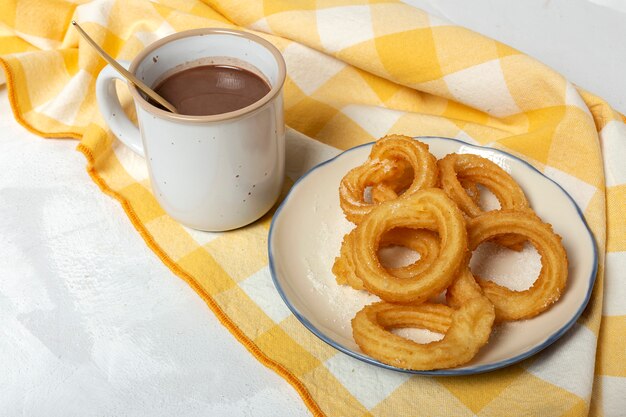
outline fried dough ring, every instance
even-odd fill
[[[425,303],[418,305],[396,305],[384,302],[368,305],[358,312],[352,321],[353,338],[364,353],[384,363],[400,368],[416,370],[428,370],[454,367],[470,361],[488,340],[493,326],[495,315],[493,305],[483,294],[468,268],[464,267],[448,291],[447,298],[450,308],[440,304]],[[420,344],[391,333],[388,328],[412,327],[423,328],[445,334],[441,340],[425,344]]]
[[[441,187],[469,218],[473,218],[483,213],[479,205],[479,195],[476,183],[484,185],[495,195],[503,209],[525,210],[529,208],[527,199],[522,189],[510,175],[494,162],[480,156],[472,154],[449,154],[438,161],[440,176]],[[504,235],[498,238],[497,242],[514,250],[521,250],[525,240],[517,236]]]
[[[464,218],[457,206],[442,190],[432,188],[418,191],[408,197],[382,203],[370,212],[355,229],[352,244],[356,276],[362,280],[366,289],[388,302],[405,303],[420,303],[438,294],[450,285],[467,252],[467,234]],[[401,278],[394,276],[381,265],[377,255],[381,239],[386,231],[400,227],[422,229],[427,229],[438,232],[440,237],[440,247],[438,257],[420,274]]]
[[[420,229],[409,229],[399,228],[390,230],[383,235],[379,244],[379,248],[390,246],[402,246],[412,250],[420,254],[420,259],[413,263],[405,266],[393,268],[385,268],[389,273],[397,277],[402,278],[414,276],[424,271],[436,258],[439,252],[439,239],[437,235],[431,231]],[[356,275],[353,253],[353,246],[354,230],[345,236],[342,245],[340,255],[336,259],[332,269],[338,284],[342,285],[346,284],[357,290],[361,290],[365,289],[361,280]]]
[[[522,291],[515,291],[486,280],[477,277],[477,281],[496,308],[496,318],[497,322],[526,319],[533,317],[549,308],[552,304],[558,300],[566,284],[568,273],[568,262],[566,252],[561,241],[561,237],[554,233],[551,225],[543,222],[531,211],[499,210],[485,213],[468,221],[468,246],[470,251],[475,250],[484,241],[508,234],[520,235],[531,242],[541,257],[542,266],[539,276],[529,289]]]
[[[396,167],[397,171],[394,176],[389,177],[371,187],[371,199],[374,204],[378,204],[382,202],[398,198],[398,196],[407,190],[413,182],[414,178],[414,171],[412,166],[406,160],[396,160]]]
[[[398,192],[405,191],[397,198],[406,198],[423,188],[434,187],[438,182],[438,173],[436,159],[428,150],[428,145],[406,136],[396,135],[391,135],[382,138],[375,143],[366,162],[348,172],[341,181],[339,189],[340,205],[347,219],[357,225],[364,216],[376,206],[376,202],[369,203],[364,200],[364,193],[366,188],[371,186],[375,188],[377,184],[386,183],[385,196],[390,190],[397,196]],[[409,184],[404,188],[403,179],[407,172],[407,164],[410,168],[411,176]],[[376,197],[385,199],[394,197],[391,193],[391,197]],[[399,182],[400,186],[392,185]]]

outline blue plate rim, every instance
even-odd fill
[[[472,144],[458,139],[436,136],[417,136],[413,139],[422,140],[428,140],[432,139],[453,141],[472,148],[483,149],[499,153],[519,161],[557,186],[568,198],[578,214],[591,240],[594,261],[589,280],[589,285],[583,302],[572,318],[543,342],[525,352],[511,358],[486,365],[462,368],[456,368],[421,371],[400,368],[385,364],[361,353],[352,350],[331,339],[318,329],[291,304],[277,279],[273,254],[271,249],[275,224],[283,208],[300,182],[316,170],[327,164],[331,163],[345,154],[360,148],[373,145],[375,141],[361,144],[341,152],[335,156],[314,166],[296,180],[283,200],[274,213],[269,230],[267,247],[270,273],[275,287],[283,301],[300,322],[312,333],[321,340],[341,352],[366,363],[382,368],[402,373],[435,376],[448,376],[471,375],[489,372],[515,364],[538,353],[554,343],[570,329],[582,314],[588,304],[595,284],[598,266],[598,254],[596,241],[588,225],[580,208],[568,192],[558,183],[544,174],[528,162],[514,155],[496,148]]]

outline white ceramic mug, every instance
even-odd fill
[[[286,73],[284,61],[279,51],[267,41],[249,33],[228,29],[196,29],[174,34],[149,45],[130,64],[124,63],[132,73],[150,86],[154,86],[173,72],[195,65],[226,64],[242,67],[255,73],[268,82],[271,88],[269,93],[258,101],[240,110],[210,116],[193,116],[174,114],[156,107],[148,102],[143,94],[133,85],[128,83],[136,107],[139,129],[125,116],[116,93],[114,80],[122,77],[109,65],[100,72],[96,84],[96,92],[99,108],[111,130],[124,144],[146,159],[154,195],[166,212],[174,219],[191,228],[209,231],[220,231],[234,229],[255,221],[268,211],[277,200],[283,184],[285,160],[285,134],[282,91]]]

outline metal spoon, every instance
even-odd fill
[[[83,37],[102,57],[106,61],[120,73],[125,78],[136,86],[147,95],[172,113],[178,113],[175,107],[163,98],[144,83],[124,68],[113,58],[109,55],[74,21],[71,22]]]

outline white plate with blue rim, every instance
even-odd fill
[[[285,303],[302,324],[320,339],[342,352],[372,365],[401,372],[432,375],[464,375],[482,373],[509,366],[537,353],[559,339],[576,321],[589,301],[597,270],[597,253],[594,239],[577,204],[559,185],[521,159],[499,150],[468,144],[459,140],[436,137],[417,137],[428,145],[432,154],[439,158],[451,153],[473,153],[489,159],[504,169],[519,183],[536,213],[562,237],[569,261],[569,273],[566,289],[558,301],[547,311],[532,319],[501,324],[495,327],[488,342],[470,362],[455,368],[427,371],[412,371],[387,365],[363,353],[352,337],[351,320],[362,307],[379,299],[374,295],[337,284],[331,270],[340,249],[342,239],[354,226],[345,219],[339,204],[338,188],[341,178],[351,169],[363,163],[368,157],[372,143],[358,146],[316,166],[297,181],[274,215],[269,234],[268,247],[271,274],[275,285]],[[522,290],[531,286],[541,268],[540,257],[530,243],[519,253],[486,242],[472,254],[471,269],[480,276],[516,290]],[[415,261],[415,254],[399,248],[391,248],[379,252],[382,262],[396,266]],[[443,335],[417,329],[397,329],[396,333],[422,344],[440,339]],[[486,209],[498,208],[497,200],[488,192],[481,192],[481,205]]]

